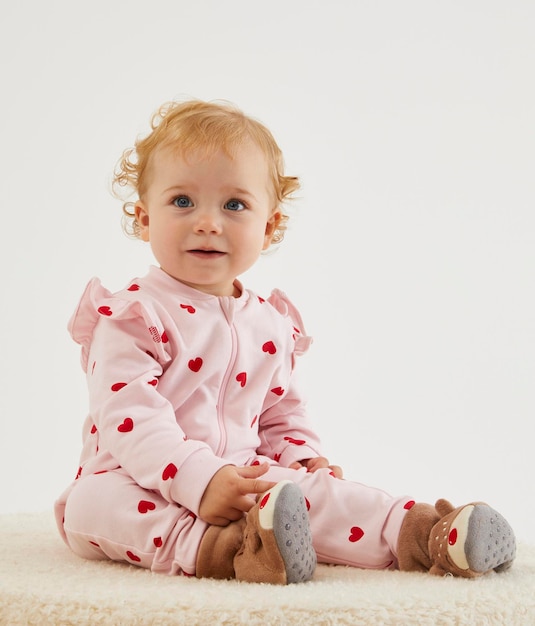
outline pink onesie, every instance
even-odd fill
[[[412,501],[354,482],[337,479],[327,469],[312,473],[288,468],[293,462],[321,455],[319,439],[312,429],[294,379],[295,358],[307,350],[311,340],[305,333],[300,316],[286,296],[276,289],[266,301],[238,285],[241,297],[217,297],[189,288],[153,266],[146,276],[132,281],[125,289],[113,295],[94,278],[89,284],[68,326],[73,338],[82,346],[81,359],[89,390],[89,414],[83,427],[83,448],[77,477],[56,502],[55,508],[59,531],[73,551],[86,558],[124,561],[169,574],[194,574],[198,546],[208,525],[198,517],[201,498],[214,473],[227,464],[250,465],[268,461],[271,467],[263,479],[275,481],[290,479],[299,484],[307,500],[313,538],[319,561],[369,568],[395,567],[399,528]]]

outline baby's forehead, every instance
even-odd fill
[[[185,143],[179,140],[175,141],[163,142],[155,147],[150,157],[151,162],[178,158],[183,160],[189,164],[201,161],[209,162],[217,156],[223,155],[231,160],[238,160],[243,157],[246,158],[259,158],[269,165],[269,156],[260,144],[251,138],[247,137],[239,141],[229,142],[206,141],[192,144]]]
[[[159,146],[153,152],[148,162],[143,178],[140,194],[144,193],[153,184],[168,184],[169,180],[179,178],[183,184],[191,176],[191,181],[198,181],[207,176],[215,176],[220,177],[243,189],[256,186],[268,191],[269,195],[277,196],[274,182],[272,169],[264,153],[256,143],[249,141],[236,146],[236,150],[230,151],[216,145],[209,145],[187,150],[179,143],[173,143]]]

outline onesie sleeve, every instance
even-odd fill
[[[274,289],[267,301],[283,316],[290,319],[293,325],[294,353],[297,357],[303,355],[309,348],[313,341],[312,337],[306,334],[303,321],[298,310],[285,293],[280,290]]]
[[[201,441],[188,440],[176,420],[174,409],[166,398],[158,390],[160,379],[172,357],[162,322],[149,303],[114,296],[100,285],[99,279],[93,279],[88,286],[77,310],[69,323],[70,334],[82,347],[82,366],[86,374],[89,392],[90,413],[99,437],[99,447],[108,451],[120,467],[124,468],[141,487],[159,491],[166,500],[183,505],[197,515],[203,493],[215,472],[228,463],[214,455],[210,447]]]
[[[274,459],[286,467],[297,461],[322,456],[320,440],[312,425],[306,409],[306,403],[303,397],[296,379],[295,366],[295,358],[305,353],[312,342],[312,338],[306,334],[300,314],[288,297],[281,290],[274,290],[267,301],[284,317],[290,321],[289,330],[293,342],[290,357],[292,364],[290,378],[285,388],[280,390],[281,396],[275,402],[271,402],[265,409],[260,418],[259,433],[261,442],[258,452]],[[277,394],[272,393],[269,397],[273,400]]]

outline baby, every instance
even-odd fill
[[[83,448],[77,477],[56,502],[56,518],[63,538],[73,551],[84,558],[123,561],[161,573],[283,584],[311,580],[317,561],[376,569],[394,568],[470,577],[508,568],[515,557],[515,537],[504,517],[484,503],[472,503],[456,508],[444,499],[432,506],[342,478],[342,469],[328,461],[306,413],[305,402],[293,376],[298,359],[311,344],[298,311],[284,293],[276,289],[265,299],[245,288],[238,279],[272,245],[282,241],[287,220],[283,204],[299,186],[297,178],[284,174],[282,153],[268,129],[229,104],[191,101],[164,105],[153,118],[151,132],[123,155],[116,172],[115,184],[133,189],[136,198],[123,206],[128,231],[149,244],[157,262],[144,277],[133,278],[117,293],[108,292],[96,278],[89,283],[68,326],[74,340],[81,345],[81,359],[89,390],[89,412],[83,428]]]

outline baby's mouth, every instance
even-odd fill
[[[193,249],[188,252],[195,256],[203,258],[208,258],[222,256],[226,253],[221,251],[213,249]]]

